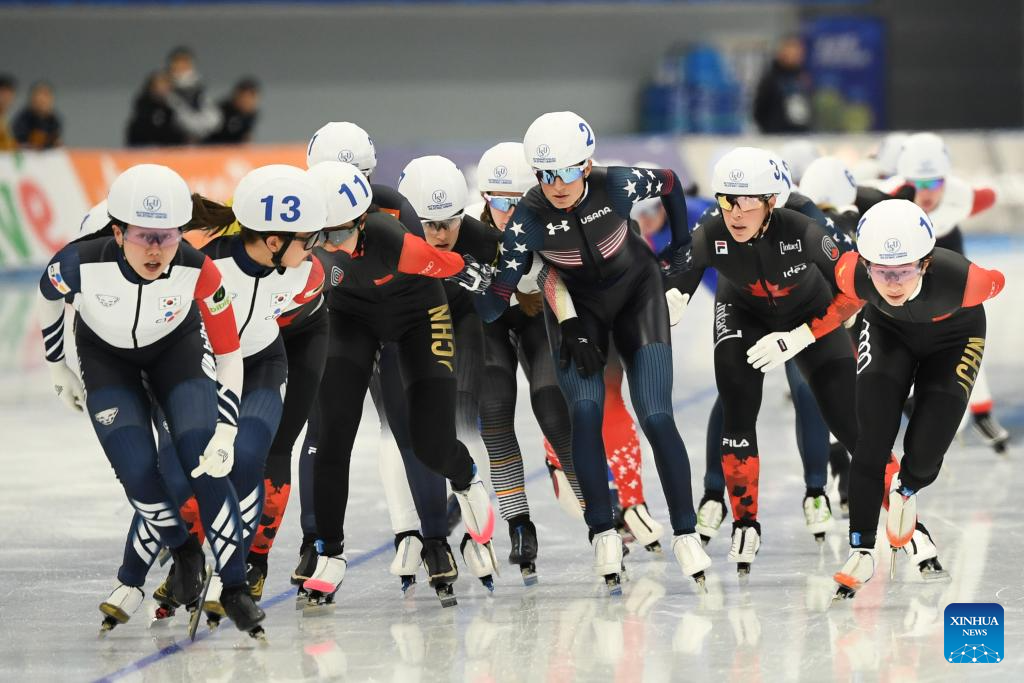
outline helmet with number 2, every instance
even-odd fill
[[[932,224],[925,212],[913,202],[901,199],[891,199],[877,203],[864,214],[857,226],[857,250],[864,259],[871,263],[881,265],[902,265],[914,263],[932,252],[936,241]]]
[[[369,182],[354,164],[336,161],[323,161],[310,168],[307,172],[324,193],[327,206],[327,226],[334,227],[349,223],[366,213],[372,202],[372,190]]]
[[[593,130],[583,118],[572,112],[564,111],[543,114],[532,123],[526,132],[523,142],[526,160],[532,168],[540,170],[551,170],[581,165],[593,157],[596,146]]]
[[[243,177],[236,188],[232,207],[240,225],[253,231],[290,233],[315,232],[324,228],[327,220],[327,209],[324,193],[308,172],[290,165],[274,164],[254,169]]]

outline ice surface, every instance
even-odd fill
[[[111,591],[131,511],[85,417],[70,413],[50,392],[35,335],[11,327],[12,320],[29,330],[34,323],[21,309],[30,288],[5,289],[0,304],[6,342],[0,351],[0,467],[0,679],[9,681],[119,679],[152,681],[233,680],[517,681],[874,680],[1024,679],[1021,517],[1016,506],[1024,486],[1020,446],[1014,444],[1008,456],[996,456],[969,432],[952,447],[939,480],[921,495],[920,508],[953,580],[945,584],[923,584],[901,554],[897,581],[889,581],[886,558],[875,578],[854,601],[828,606],[835,587],[830,578],[846,558],[845,529],[838,524],[821,550],[802,527],[803,483],[781,371],[769,376],[758,430],[762,452],[761,517],[765,539],[747,586],[741,585],[726,558],[728,538],[721,535],[710,544],[709,595],[701,597],[669,555],[655,556],[633,546],[622,598],[608,598],[590,571],[591,555],[584,528],[559,511],[543,468],[539,434],[524,393],[517,424],[527,454],[528,492],[540,540],[539,585],[525,589],[515,567],[504,565],[493,598],[464,570],[456,585],[459,606],[443,610],[422,576],[413,596],[402,598],[397,579],[386,573],[392,546],[377,473],[375,423],[369,406],[357,443],[347,529],[349,570],[333,613],[309,618],[296,611],[288,578],[298,556],[298,498],[296,494],[271,558],[264,602],[269,647],[258,647],[228,624],[189,643],[182,615],[168,626],[149,628],[150,599],[131,621],[100,640],[98,605]],[[1021,347],[1024,337],[1024,251],[995,248],[968,247],[976,261],[1007,273],[1008,290],[989,306],[988,367],[999,417],[1013,433],[1024,429]],[[714,393],[710,363],[711,297],[698,295],[675,334],[677,420],[692,455],[695,497],[700,497],[706,419]],[[944,660],[942,610],[949,602],[999,602],[1005,609],[1006,661],[968,670]],[[649,456],[643,476],[652,514],[667,525],[667,512]],[[506,560],[510,542],[501,523],[495,536],[499,559]],[[149,594],[163,576],[156,568],[145,588]]]

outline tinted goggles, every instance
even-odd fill
[[[507,212],[511,210],[522,200],[522,196],[515,197],[499,196],[493,196],[488,194],[484,194],[484,198],[492,209],[503,212]]]
[[[153,245],[161,248],[175,246],[180,243],[182,236],[180,229],[153,229],[141,228],[134,226],[129,226],[124,232],[124,239],[133,244],[145,247]]]
[[[561,179],[564,183],[568,184],[576,181],[583,177],[585,169],[585,165],[581,166],[574,166],[565,168],[548,170],[536,170],[535,174],[539,182],[545,184],[549,185],[554,183],[556,179]]]
[[[715,197],[719,207],[724,211],[728,212],[732,211],[734,207],[738,206],[742,212],[751,211],[761,207],[768,199],[768,195],[759,195],[755,196],[747,195],[716,194]]]
[[[303,248],[307,251],[310,251],[325,244],[327,237],[326,231],[321,230],[304,237],[303,237],[298,234],[294,235],[297,239],[304,240]]]
[[[425,231],[429,231],[435,233],[444,230],[453,231],[459,228],[463,217],[460,215],[448,219],[431,221],[427,220],[421,221],[423,227]]]
[[[916,190],[936,190],[944,186],[945,178],[933,178],[935,179],[919,180],[914,180],[910,182]]]
[[[895,266],[888,266],[866,263],[866,268],[869,275],[876,282],[887,284],[893,283],[898,284],[902,284],[911,280],[922,273],[922,263],[919,261],[915,263]]]

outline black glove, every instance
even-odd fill
[[[678,275],[689,269],[691,264],[691,256],[689,244],[674,248],[670,245],[663,250],[659,255],[659,259],[662,263],[662,273],[664,278],[670,278]]]
[[[455,282],[466,289],[477,294],[483,294],[491,283],[493,271],[490,265],[477,262],[473,256],[467,253],[463,255],[464,267],[460,272],[447,278],[448,281]]]
[[[562,369],[568,368],[570,360],[574,361],[578,372],[582,378],[602,372],[605,362],[605,357],[598,345],[590,340],[581,322],[577,316],[561,322],[560,327],[562,339],[560,351],[560,365]]]

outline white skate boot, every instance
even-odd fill
[[[664,530],[662,525],[651,516],[645,502],[637,505],[626,508],[623,514],[623,519],[625,524],[634,537],[636,541],[643,545],[646,550],[660,553],[662,549],[659,539]]]
[[[474,465],[474,475],[468,488],[461,491],[453,489],[461,510],[463,521],[467,531],[474,541],[481,544],[486,544],[491,540],[495,522],[495,517],[488,493],[481,478],[476,474]]]
[[[418,531],[406,531],[396,535],[395,540],[396,554],[389,567],[389,571],[392,575],[400,577],[402,593],[406,594],[416,582],[416,573],[422,561],[421,556],[423,545],[421,537]]]
[[[823,495],[806,495],[803,501],[803,507],[807,529],[812,534],[819,545],[824,544],[826,532],[831,529],[833,523],[830,502],[827,496]]]
[[[584,511],[570,484],[564,471],[548,463],[547,464],[552,483],[559,506],[570,518],[582,521],[584,518]]]
[[[677,535],[673,537],[672,548],[677,561],[682,569],[683,573],[693,578],[702,592],[706,592],[705,577],[704,571],[711,565],[711,561],[704,549],[698,533],[691,534]]]
[[[464,561],[472,574],[481,581],[482,585],[490,592],[494,591],[493,576],[499,573],[492,543],[480,544],[473,540],[469,533],[465,533],[461,543],[460,548]]]
[[[140,588],[119,583],[105,601],[100,604],[99,609],[105,616],[101,624],[101,636],[118,625],[127,623],[132,615],[140,606],[145,596],[144,592]]]
[[[874,573],[875,565],[875,549],[861,548],[852,548],[847,561],[839,572],[833,575],[833,579],[839,585],[833,601],[853,598],[857,591],[861,589],[865,583],[871,579]]]
[[[304,582],[303,587],[307,592],[309,606],[331,605],[334,601],[334,596],[343,581],[347,567],[347,559],[344,553],[342,543],[333,543],[331,548],[325,548],[319,540],[317,543],[320,554],[317,559],[317,564],[312,577]],[[337,551],[327,555],[325,551]]]
[[[917,503],[916,492],[901,484],[899,474],[892,478],[892,488],[888,495],[889,504],[886,521],[886,533],[892,551],[890,566],[890,577],[894,579],[896,572],[896,557],[898,549],[902,548],[910,542],[917,525]]]
[[[703,544],[707,545],[710,540],[717,535],[726,514],[726,506],[723,498],[705,494],[698,508],[696,529],[699,534]]]
[[[742,577],[749,575],[752,563],[758,553],[761,542],[760,526],[758,522],[753,522],[748,525],[741,526],[734,523],[732,538],[732,543],[728,557],[729,562],[737,562],[737,574]]]
[[[623,544],[621,538],[615,529],[609,529],[593,536],[592,543],[595,553],[594,570],[597,575],[604,578],[606,586],[610,595],[621,595],[621,584],[623,569]]]
[[[918,522],[910,542],[902,548],[908,555],[918,568],[924,581],[928,582],[941,581],[949,579],[949,575],[940,564],[937,555],[937,549],[928,531],[922,523]]]

